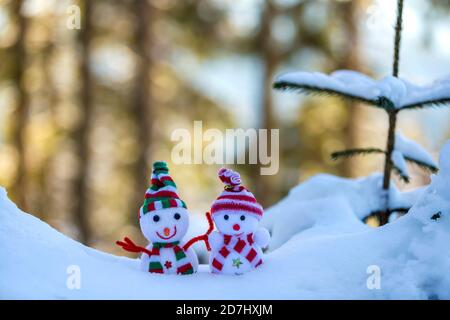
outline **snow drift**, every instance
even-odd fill
[[[63,235],[35,217],[21,211],[8,199],[4,189],[0,189],[0,298],[5,299],[266,299],[450,299],[450,293],[450,252],[447,247],[450,241],[450,142],[441,154],[441,172],[433,177],[431,185],[424,191],[408,214],[381,228],[373,229],[361,223],[359,218],[376,203],[376,175],[363,179],[351,180],[322,175],[294,188],[288,197],[266,212],[265,224],[271,227],[274,237],[271,251],[266,255],[264,264],[257,270],[241,276],[211,275],[203,265],[197,274],[190,276],[172,276],[143,273],[139,269],[137,260],[110,255],[85,246]],[[70,266],[78,266],[80,271],[80,288],[71,290],[67,283],[69,277],[67,271]],[[381,271],[380,285],[379,289],[366,285],[373,276],[374,266]],[[410,195],[395,198],[399,201],[406,201]]]
[[[347,179],[325,174],[318,175],[297,186],[290,191],[287,197],[269,209],[263,220],[263,226],[270,230],[272,234],[270,249],[275,249],[281,246],[293,236],[299,233],[308,234],[312,231],[315,235],[320,229],[324,235],[352,233],[371,229],[361,221],[372,213],[383,209],[382,184],[383,177],[379,172],[367,177],[356,179]],[[407,192],[400,192],[392,182],[389,192],[389,208],[410,208],[425,189],[420,188]]]

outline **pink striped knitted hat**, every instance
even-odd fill
[[[263,212],[263,208],[256,200],[253,194],[241,185],[240,174],[230,169],[221,168],[218,173],[219,178],[225,185],[224,190],[220,195],[213,203],[211,209],[211,214],[214,215],[223,212],[231,212],[251,214],[259,220],[262,218]]]

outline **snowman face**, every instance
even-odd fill
[[[187,210],[183,208],[169,208],[155,211],[151,211],[143,215],[140,220],[141,231],[148,240],[152,242],[164,242],[162,243],[180,241],[186,233],[189,225],[189,215]]]
[[[218,230],[222,233],[228,235],[233,235],[238,236],[256,232],[259,222],[257,218],[250,214],[246,214],[241,212],[226,211],[214,215],[213,219]]]

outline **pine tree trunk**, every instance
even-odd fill
[[[395,146],[395,134],[398,110],[388,111],[389,123],[389,127],[384,170],[383,188],[385,199],[385,210],[380,215],[380,226],[388,223],[390,213],[389,208],[390,201],[389,196],[391,173],[393,167],[392,160],[392,156]],[[400,50],[403,13],[404,0],[397,0],[397,19],[395,28],[394,49],[394,55],[392,73],[394,77],[398,77],[400,60]]]
[[[263,65],[263,74],[261,84],[262,95],[261,104],[261,117],[259,125],[262,129],[268,129],[268,136],[267,147],[270,152],[272,142],[270,139],[270,130],[276,129],[276,126],[273,111],[272,86],[274,73],[278,62],[277,54],[273,46],[273,42],[271,36],[271,27],[276,14],[276,8],[272,1],[268,0],[263,13],[259,36],[259,44],[261,56],[261,60]],[[274,200],[273,176],[263,176],[260,172],[260,164],[252,171],[252,178],[255,183],[254,193],[263,206],[267,206],[272,204]]]
[[[26,196],[27,192],[26,183],[26,173],[27,169],[26,160],[26,130],[29,114],[29,102],[24,83],[24,73],[26,66],[25,36],[27,24],[26,18],[20,13],[24,0],[17,0],[12,3],[14,15],[17,19],[18,29],[19,29],[16,43],[13,48],[15,59],[15,65],[14,69],[13,80],[16,84],[18,89],[17,104],[13,114],[12,127],[12,141],[17,151],[18,158],[17,161],[17,172],[12,185],[12,197],[19,207],[23,210],[27,210]]]
[[[394,150],[395,144],[395,135],[397,116],[397,112],[392,112],[392,111],[388,113],[389,121],[389,127],[387,144],[386,149],[387,151],[385,159],[384,171],[383,184],[383,191],[385,194],[385,198],[384,211],[380,215],[380,225],[387,224],[389,219],[389,196],[388,194],[390,185],[392,166],[392,162],[391,158]]]
[[[89,64],[90,59],[91,25],[91,16],[93,1],[87,0],[82,1],[83,23],[80,33],[81,51],[82,49],[81,60],[81,77],[80,108],[82,119],[79,124],[74,133],[74,137],[76,145],[76,153],[78,157],[79,165],[79,169],[74,182],[74,214],[75,221],[79,230],[80,240],[85,244],[89,244],[91,240],[91,230],[89,224],[89,208],[88,204],[89,198],[89,189],[88,182],[90,153],[89,150],[89,141],[93,110],[92,88],[93,84]]]
[[[136,17],[137,27],[135,41],[139,59],[139,66],[137,69],[133,107],[136,122],[138,130],[137,134],[138,148],[138,155],[137,160],[134,166],[134,194],[132,208],[132,212],[130,216],[131,221],[135,222],[138,211],[142,203],[144,194],[147,186],[150,180],[150,168],[148,160],[148,154],[151,149],[152,133],[152,125],[154,114],[152,111],[152,99],[150,77],[153,62],[151,50],[153,43],[153,34],[151,28],[151,23],[154,17],[152,5],[145,1],[139,0],[135,0],[133,4]]]
[[[343,19],[346,35],[346,44],[348,48],[338,69],[344,69],[360,71],[361,67],[359,56],[358,43],[359,45],[359,34],[357,25],[359,10],[359,4],[355,1],[347,1],[349,2],[336,3],[340,11],[340,15]],[[346,148],[352,148],[357,147],[358,139],[358,129],[357,125],[359,122],[361,114],[356,102],[344,102],[348,111],[347,121],[344,132]],[[355,176],[355,159],[350,158],[342,162],[344,176],[351,177]]]
[[[38,175],[38,182],[40,190],[40,196],[37,202],[37,207],[36,212],[39,212],[39,216],[42,220],[46,221],[51,211],[53,197],[49,185],[51,185],[50,180],[54,177],[51,177],[51,171],[54,159],[57,152],[57,148],[51,149],[50,154],[46,154],[46,161],[42,166]],[[45,94],[47,98],[48,108],[50,112],[50,122],[56,136],[58,133],[58,122],[57,117],[58,95],[57,90],[54,85],[51,73],[52,64],[52,57],[54,52],[55,44],[50,42],[47,47],[45,47],[42,53],[43,57],[45,80],[46,83],[45,88]]]

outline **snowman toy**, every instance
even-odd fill
[[[267,247],[270,239],[270,234],[265,228],[259,228],[259,222],[263,215],[263,208],[256,200],[253,194],[241,185],[240,174],[230,169],[223,168],[218,171],[219,178],[225,185],[224,191],[220,195],[214,202],[211,208],[212,218],[217,230],[208,235],[208,239],[211,250],[209,262],[211,272],[219,274],[237,275],[245,273],[254,269],[261,265],[263,261],[263,255],[262,248]]]
[[[192,241],[187,244],[182,241],[189,227],[189,215],[186,205],[178,196],[176,186],[169,174],[168,166],[165,162],[154,162],[151,180],[151,186],[147,189],[144,202],[139,212],[139,219],[141,231],[150,243],[146,248],[140,247],[133,243],[128,237],[122,241],[115,242],[124,249],[131,252],[142,252],[140,259],[140,265],[142,270],[150,273],[167,274],[179,274],[181,275],[192,274],[198,270],[198,259],[193,249],[189,247],[192,243],[201,239],[201,236]]]

